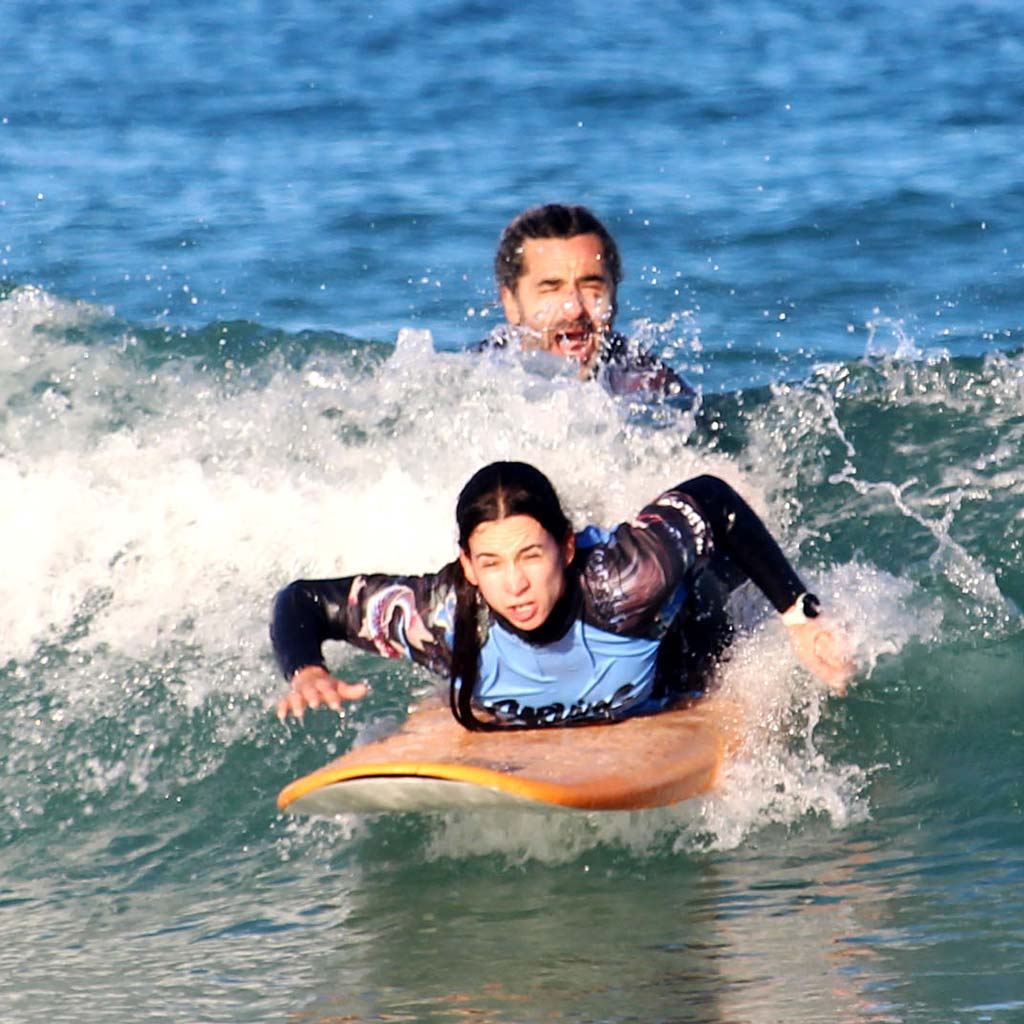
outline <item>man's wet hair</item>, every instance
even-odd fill
[[[516,217],[505,229],[501,237],[495,259],[495,274],[499,286],[515,293],[518,281],[524,272],[524,244],[526,239],[566,239],[588,234],[595,234],[602,240],[603,254],[613,282],[617,286],[622,278],[620,257],[616,243],[602,223],[587,208],[577,205],[547,204],[528,209]]]

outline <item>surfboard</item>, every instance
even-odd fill
[[[634,810],[678,803],[714,789],[727,754],[738,745],[742,733],[736,703],[711,694],[678,708],[615,723],[529,730],[470,732],[458,725],[446,705],[430,704],[413,711],[396,734],[355,748],[318,770],[291,783],[280,792],[277,805],[284,812],[330,817],[345,812],[443,811],[464,808],[510,807],[588,811]]]

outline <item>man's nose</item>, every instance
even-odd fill
[[[582,294],[578,288],[572,287],[566,293],[563,299],[562,308],[562,312],[567,318],[576,319],[581,315],[585,308]]]

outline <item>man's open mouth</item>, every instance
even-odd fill
[[[593,345],[594,334],[590,328],[576,328],[569,330],[559,330],[555,332],[556,343],[561,350],[567,354],[584,356],[588,354]]]

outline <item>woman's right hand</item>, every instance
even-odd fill
[[[833,628],[829,619],[825,615],[789,626],[787,630],[792,647],[805,667],[840,696],[845,694],[855,670],[855,664],[846,638]]]
[[[306,708],[317,709],[323,704],[337,712],[341,712],[344,701],[361,699],[369,690],[366,683],[349,684],[332,676],[322,666],[312,665],[299,670],[292,676],[290,692],[277,702],[277,717],[284,724],[289,713],[301,722]]]

